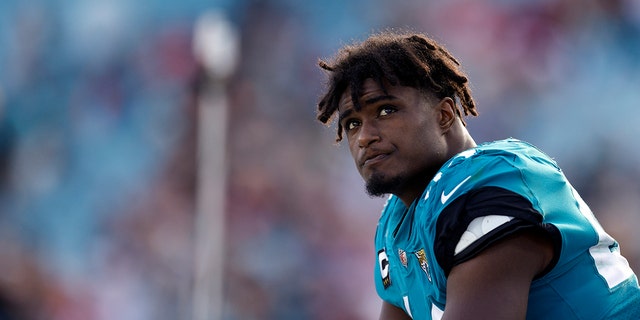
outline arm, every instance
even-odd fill
[[[443,319],[449,320],[456,319],[526,319],[528,296],[531,283],[535,276],[543,272],[552,259],[553,255],[553,247],[550,240],[533,230],[523,230],[496,243],[487,248],[475,257],[454,267],[449,274],[447,289],[447,303]]]
[[[385,301],[383,301],[380,315],[379,320],[411,320],[411,318],[401,309]]]

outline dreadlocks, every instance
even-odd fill
[[[383,80],[388,81],[391,86],[399,85],[413,87],[424,92],[430,92],[439,98],[449,97],[459,102],[465,116],[470,114],[474,116],[478,115],[465,72],[461,70],[459,62],[443,47],[433,40],[419,34],[403,33],[398,33],[391,31],[386,31],[372,36],[364,42],[346,46],[340,50],[331,63],[322,60],[318,61],[320,68],[329,72],[330,76],[326,92],[319,102],[317,119],[325,124],[329,122],[338,108],[340,97],[347,89],[351,89],[351,98],[357,111],[361,108],[358,97],[361,93],[361,85],[365,80],[370,78],[377,82],[386,92]],[[338,123],[337,141],[341,141],[343,128]],[[466,124],[459,108],[455,110],[465,126]]]

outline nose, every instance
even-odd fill
[[[380,140],[379,130],[373,123],[369,122],[361,123],[361,126],[358,132],[357,141],[359,147],[364,148],[370,146],[371,144]]]

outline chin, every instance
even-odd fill
[[[366,182],[366,190],[369,195],[373,197],[381,197],[387,194],[394,193],[399,190],[405,180],[400,176],[388,177],[383,174],[379,173],[373,173],[370,177]]]

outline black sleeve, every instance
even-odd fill
[[[447,276],[454,266],[472,258],[489,246],[497,241],[522,230],[530,228],[537,229],[549,235],[556,247],[555,256],[559,256],[560,238],[559,232],[554,226],[542,223],[542,215],[534,209],[530,201],[517,193],[498,187],[484,187],[470,191],[451,202],[440,214],[437,221],[434,247],[436,258]],[[496,215],[514,217],[511,220],[495,228],[478,239],[457,254],[454,254],[455,249],[463,234],[473,219],[490,215]],[[555,258],[551,265],[555,265]]]

